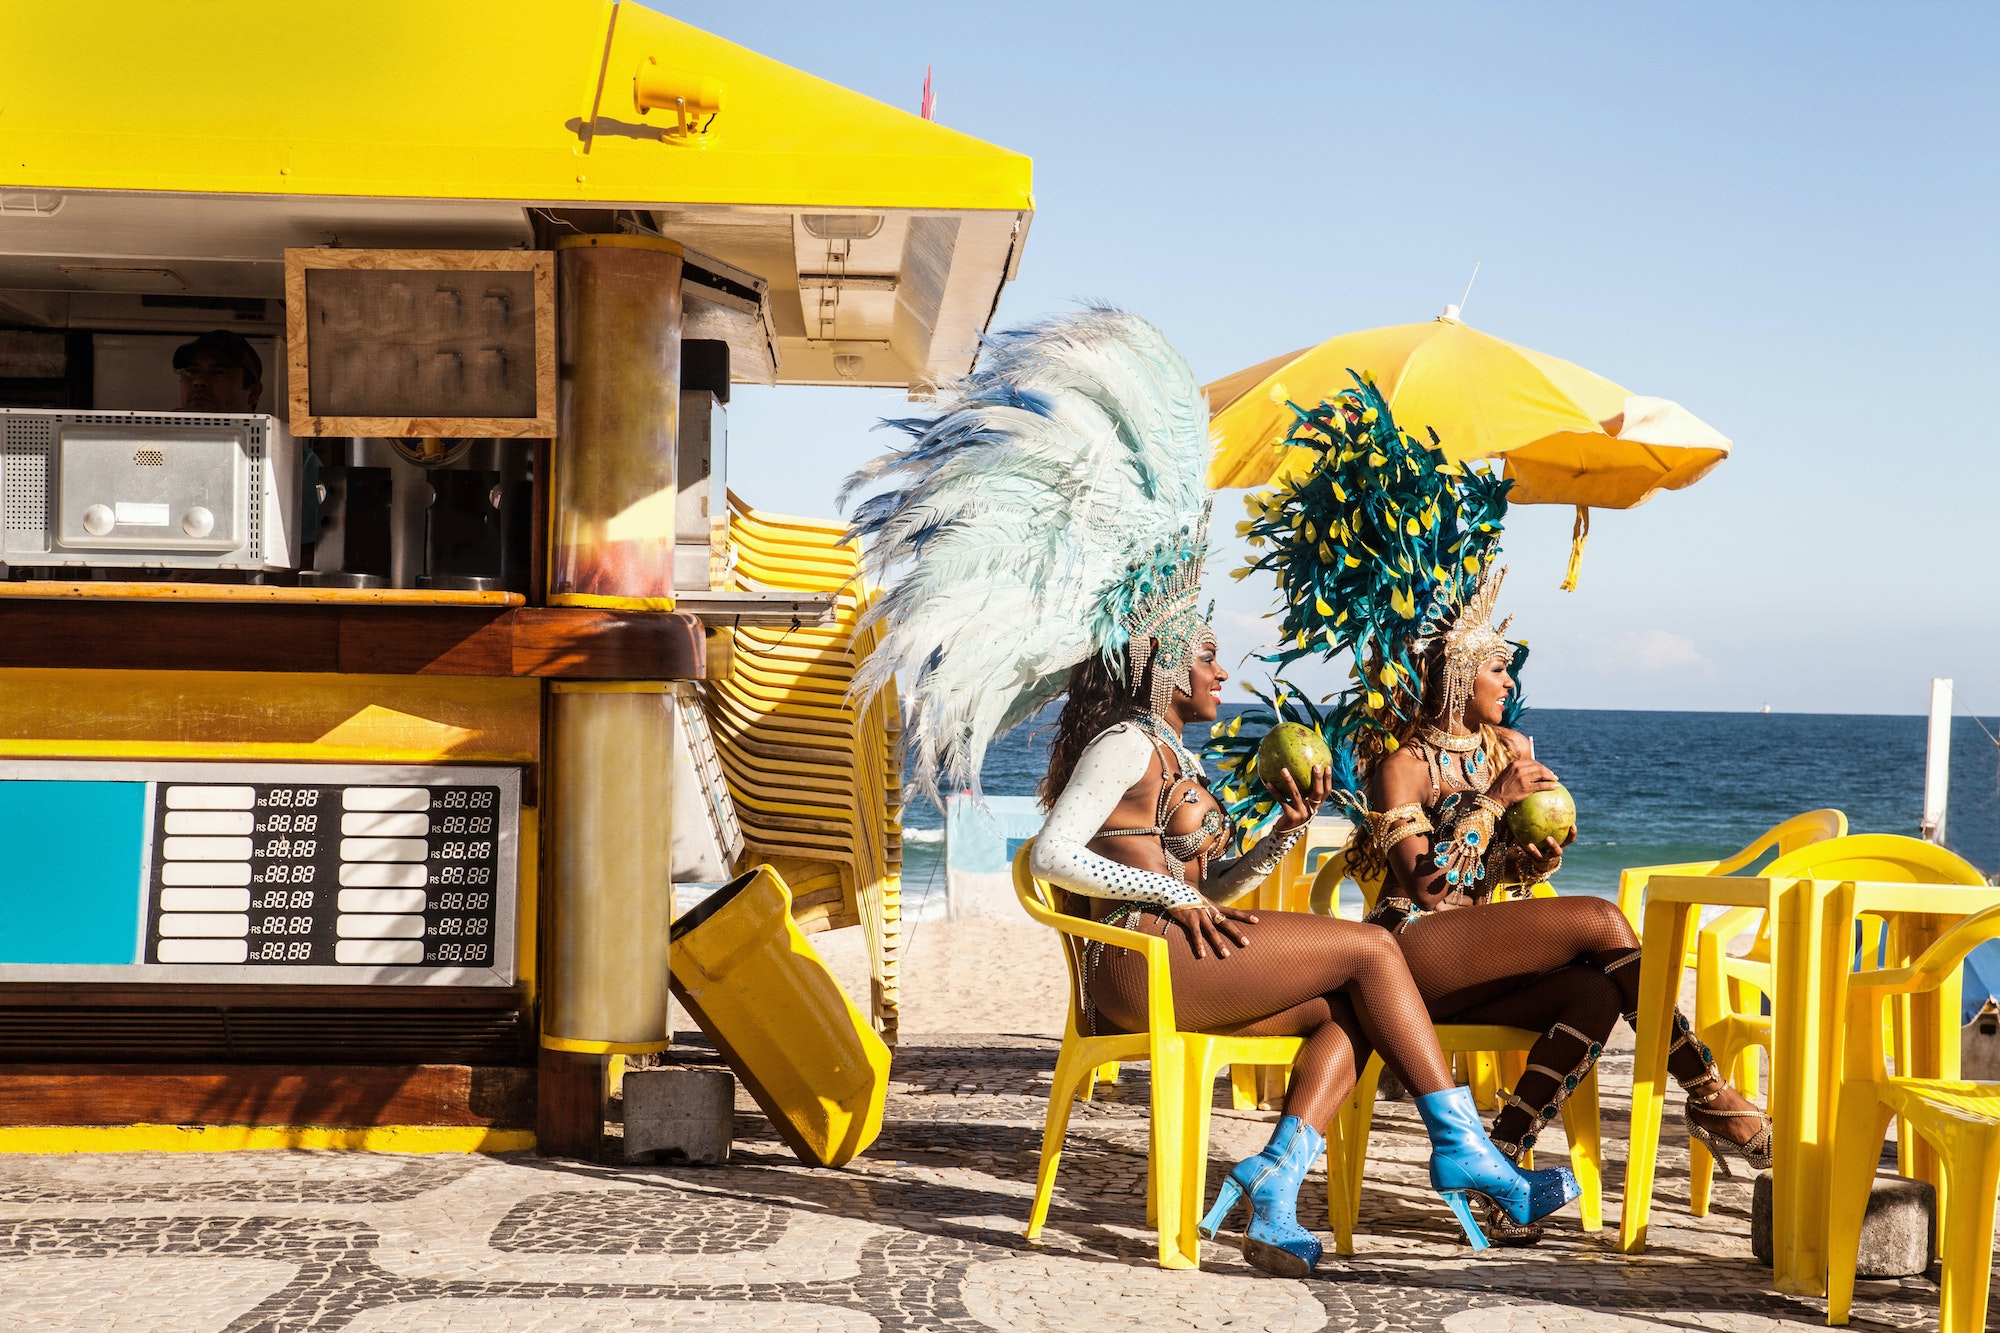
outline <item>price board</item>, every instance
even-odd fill
[[[385,768],[337,765],[63,764],[0,765],[0,828],[17,834],[0,840],[0,917],[13,916],[13,929],[0,925],[0,979],[250,980],[316,983],[506,985],[513,981],[520,786],[518,770],[498,768]]]

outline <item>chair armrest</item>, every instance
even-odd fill
[[[1051,912],[1053,919],[1044,923],[1063,933],[1109,945],[1134,950],[1149,955],[1156,951],[1164,952],[1166,945],[1164,938],[1081,918]]]
[[[1634,887],[1643,887],[1645,882],[1654,876],[1679,875],[1702,875],[1712,873],[1723,863],[1711,860],[1703,861],[1628,868],[1621,871],[1621,886],[1631,879]]]
[[[1701,928],[1700,935],[1714,934],[1724,947],[1764,914],[1764,909],[1753,907],[1729,908]]]
[[[1753,907],[1729,908],[1697,931],[1696,945],[1690,951],[1690,962],[1694,961],[1703,948],[1703,942],[1713,937],[1716,942],[1717,963],[1724,966],[1735,956],[1727,954],[1727,944],[1765,914],[1765,909]]]
[[[1148,983],[1147,1005],[1149,1016],[1148,1029],[1155,1033],[1169,1033],[1177,1029],[1168,946],[1165,938],[1085,919],[1050,913],[1054,920],[1047,922],[1061,933],[1137,951],[1146,959]]]
[[[1643,894],[1650,880],[1653,876],[1676,875],[1704,875],[1713,873],[1721,863],[1717,860],[1627,868],[1620,871],[1617,904],[1636,932],[1641,930],[1643,922]]]
[[[1857,972],[1849,975],[1842,1079],[1855,1082],[1873,1082],[1882,1078],[1885,1057],[1881,1011],[1885,1002],[1895,995],[1934,991],[1958,970],[1967,955],[1981,944],[2000,936],[2000,905],[1967,917],[1927,949],[1914,965],[1900,968]],[[1954,1015],[1948,1020],[1955,1026],[1958,1018]]]
[[[1938,940],[1912,965],[1907,967],[1854,973],[1848,979],[1851,1006],[1871,1004],[1891,994],[1912,994],[1934,990],[1958,970],[1967,955],[1980,945],[2000,936],[2000,905],[1967,917]]]
[[[1166,939],[1054,911],[1041,900],[1044,882],[1035,879],[1028,867],[1033,843],[1032,838],[1017,851],[1012,868],[1016,897],[1030,918],[1063,934],[1140,952],[1147,964],[1149,1029],[1156,1037],[1176,1031],[1168,946]]]

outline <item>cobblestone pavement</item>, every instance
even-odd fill
[[[899,1048],[884,1135],[866,1156],[841,1172],[800,1167],[747,1100],[739,1100],[737,1155],[727,1168],[622,1167],[531,1158],[285,1153],[17,1157],[0,1161],[0,1329],[249,1333],[253,1330],[690,1330],[1093,1330],[1440,1329],[1460,1333],[1524,1330],[1713,1329],[1736,1333],[1823,1326],[1824,1303],[1775,1295],[1748,1250],[1749,1183],[1718,1181],[1712,1216],[1688,1218],[1685,1141],[1672,1100],[1649,1253],[1629,1260],[1614,1251],[1630,1055],[1610,1056],[1605,1073],[1606,1232],[1584,1235],[1569,1212],[1540,1248],[1474,1255],[1455,1239],[1446,1208],[1422,1184],[1427,1151],[1408,1101],[1380,1106],[1354,1258],[1329,1257],[1313,1279],[1282,1281],[1251,1272],[1231,1247],[1208,1244],[1200,1273],[1159,1271],[1144,1218],[1145,1079],[1141,1069],[1075,1113],[1048,1230],[1037,1246],[1022,1241],[1055,1042],[1040,1038],[915,1038]],[[1934,1327],[1937,1289],[1915,1279],[1861,1284],[1855,1328]],[[1212,1152],[1217,1172],[1262,1144],[1270,1117],[1217,1112]],[[1323,1178],[1307,1184],[1300,1214],[1325,1219]]]

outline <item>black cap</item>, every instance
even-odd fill
[[[197,353],[206,353],[220,364],[237,366],[246,375],[245,384],[262,384],[262,364],[260,356],[242,335],[228,330],[214,330],[202,334],[173,351],[172,368],[177,371],[185,368]]]

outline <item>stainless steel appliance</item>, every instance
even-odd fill
[[[154,414],[0,408],[0,564],[10,567],[81,569],[105,568],[264,571],[293,569],[299,558],[299,446],[276,418],[262,414]]]

